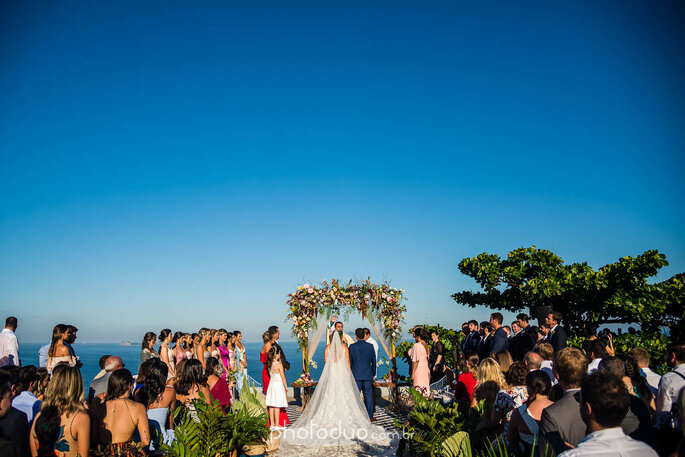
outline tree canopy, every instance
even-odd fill
[[[482,305],[495,309],[516,312],[532,311],[535,307],[548,305],[563,314],[566,326],[572,331],[579,331],[607,323],[639,323],[644,331],[658,331],[660,327],[667,326],[671,329],[671,336],[682,340],[683,334],[682,323],[685,316],[685,274],[680,273],[663,282],[650,283],[649,279],[655,277],[661,268],[668,265],[665,255],[655,250],[649,250],[635,257],[626,256],[613,263],[605,265],[595,270],[585,262],[568,264],[551,251],[532,247],[512,250],[504,260],[497,254],[481,253],[475,257],[462,259],[459,264],[460,272],[475,279],[483,291],[463,291],[452,294],[456,302],[472,307]]]

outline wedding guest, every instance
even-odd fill
[[[247,372],[247,363],[245,346],[242,342],[242,333],[239,331],[234,331],[233,333],[235,337],[235,342],[236,358],[238,362],[237,369],[235,376],[236,389],[239,394],[243,386],[243,381]]]
[[[57,324],[53,329],[53,333],[50,348],[48,352],[48,359],[46,367],[49,373],[52,373],[54,367],[61,363],[65,363],[73,367],[77,365],[76,360],[71,353],[65,342],[68,337],[68,326],[64,324]]]
[[[433,344],[430,349],[429,364],[431,372],[431,377],[430,382],[433,383],[444,377],[444,355],[445,351],[444,344],[439,339],[439,334],[435,331],[431,331],[431,337]]]
[[[594,373],[582,379],[580,394],[580,415],[584,423],[582,428],[587,428],[588,434],[577,443],[574,448],[566,451],[559,457],[578,457],[608,455],[656,457],[657,453],[646,444],[626,436],[621,428],[621,423],[629,408],[629,396],[619,380],[607,378],[598,373]]]
[[[602,340],[596,339],[587,344],[587,352],[588,358],[590,362],[588,366],[588,375],[595,371],[598,367],[603,357],[607,356],[606,346]]]
[[[40,368],[44,368],[47,366],[48,354],[49,349],[51,345],[51,342],[48,342],[48,343],[40,347],[38,352],[39,360],[39,366]]]
[[[653,440],[651,418],[650,412],[648,408],[635,394],[630,379],[626,377],[625,361],[619,357],[610,356],[603,358],[598,368],[598,373],[605,378],[612,378],[623,383],[625,389],[630,394],[629,401],[629,408],[623,419],[621,426],[625,434],[633,438],[651,444]]]
[[[163,362],[159,359],[152,359],[143,387],[137,393],[136,400],[145,406],[147,411],[148,424],[150,435],[150,450],[159,449],[162,444],[171,444],[173,440],[173,421],[169,412],[175,410],[176,396],[173,386],[167,385],[168,371],[168,365]]]
[[[526,379],[528,372],[527,368],[523,362],[513,362],[505,373],[505,377],[508,387],[507,392],[511,397],[513,404],[513,408],[517,408],[527,401],[528,396],[526,384]]]
[[[168,374],[172,377],[175,371],[175,364],[174,353],[169,345],[173,338],[171,330],[167,328],[160,331],[159,338],[160,342],[159,357],[167,366],[168,370]]]
[[[219,331],[219,339],[217,347],[219,354],[218,360],[220,361],[222,368],[222,373],[221,377],[225,380],[232,370],[230,360],[230,351],[233,349],[229,346],[231,345],[228,333],[224,331]]]
[[[274,343],[273,338],[273,334],[268,330],[263,333],[263,346],[260,351],[260,360],[264,365],[262,372],[262,380],[263,392],[266,396],[270,379],[268,368],[267,369],[268,354]]]
[[[508,325],[503,325],[502,328],[506,334],[508,340],[509,340],[512,334],[512,328]]]
[[[277,326],[272,326],[268,328],[271,333],[273,338],[274,344],[278,349],[280,354],[280,362],[282,365],[284,370],[287,371],[290,369],[290,365],[286,358],[285,353],[279,343],[280,331]],[[342,331],[342,322],[338,321],[335,325],[336,331],[339,327]],[[347,336],[349,339],[347,344],[352,344],[353,342],[348,334]]]
[[[543,361],[541,357],[538,353],[532,351],[528,351],[524,356],[523,361],[528,371],[529,372],[533,371],[540,370]]]
[[[206,360],[210,357],[210,352],[207,348],[209,341],[210,333],[208,328],[201,328],[198,333],[199,340],[198,341],[194,348],[194,358],[200,361],[203,369],[204,370],[206,366]]]
[[[134,382],[134,386],[133,395],[135,396],[137,393],[143,386],[146,380],[149,371],[152,365],[159,358],[150,358],[141,365],[137,375]]]
[[[189,339],[186,341],[188,342],[186,355],[188,359],[194,358],[195,351],[195,347],[198,343],[199,345],[200,338],[198,334],[197,333],[193,333],[189,335]]]
[[[568,347],[556,354],[554,365],[554,372],[564,393],[562,397],[553,404],[544,409],[541,416],[540,427],[540,455],[544,455],[547,449],[558,454],[578,444],[585,434],[585,426],[580,416],[579,400],[580,382],[587,373],[588,362],[584,354],[578,349]]]
[[[124,368],[112,372],[109,378],[107,392],[104,399],[104,403],[92,410],[93,423],[93,436],[94,444],[102,449],[106,455],[133,457],[145,457],[144,448],[150,444],[150,435],[146,406],[130,399],[134,383],[133,377],[130,371]],[[137,433],[139,438],[138,442],[134,441]]]
[[[12,405],[6,415],[0,421],[0,429],[5,437],[9,439],[15,448],[16,454],[20,457],[28,456],[29,452],[28,436],[29,434],[29,425],[27,415],[15,407]],[[0,367],[0,374],[5,376],[9,379],[11,395],[10,396],[10,404],[22,393],[21,370],[19,366],[11,365]]]
[[[174,335],[172,341],[174,345],[173,351],[175,363],[177,363],[186,358],[186,351],[185,346],[186,336],[183,332],[177,331]]]
[[[546,324],[550,327],[549,336],[549,341],[552,345],[555,353],[557,353],[567,346],[567,337],[566,332],[560,324],[562,320],[562,313],[555,311],[548,314],[546,318]]]
[[[421,392],[425,396],[430,395],[430,371],[428,363],[428,357],[429,349],[425,340],[427,339],[426,331],[420,327],[414,329],[413,335],[416,341],[410,350],[408,354],[412,361],[411,372],[411,376],[414,388]]]
[[[79,357],[77,357],[73,346],[77,338],[77,334],[78,328],[73,325],[69,324],[67,326],[67,334],[64,343],[67,347],[70,354],[76,362],[76,366],[80,369],[83,365],[80,361]]]
[[[343,328],[344,326],[342,321],[337,321],[334,325],[334,330],[341,333],[342,335],[341,339],[343,344],[347,345],[348,347],[352,344],[354,344],[354,341],[351,336],[345,333],[344,332]]]
[[[11,365],[14,366],[20,366],[18,340],[15,333],[18,323],[17,317],[11,316],[6,318],[4,328],[0,333],[0,367]]]
[[[654,396],[656,397],[661,376],[653,372],[650,368],[650,359],[648,351],[645,348],[637,347],[632,349],[630,353],[640,369],[640,373],[646,380]]]
[[[281,347],[278,343],[278,339],[280,336],[280,332],[277,326],[270,326],[268,331],[271,336],[271,343],[270,347],[276,347],[279,353],[280,361],[284,371],[286,371],[291,368]],[[290,424],[290,422],[285,408],[282,408],[280,412],[280,426],[286,426]],[[266,372],[267,383],[263,385],[264,393],[266,394],[270,377],[268,370],[266,368],[266,361],[268,357],[268,352],[263,358],[265,365],[265,369],[262,375],[264,381],[264,372]],[[342,330],[342,322],[339,321],[335,323],[335,328]],[[262,359],[262,355],[260,353],[260,360]]]
[[[507,415],[513,408],[513,402],[506,390],[507,388],[506,381],[498,363],[493,358],[486,358],[480,362],[477,377],[478,380],[475,388],[471,407],[475,407],[481,400],[485,400],[485,410],[482,418],[476,429],[486,434],[489,438],[493,438],[501,434],[504,430]]]
[[[281,424],[280,413],[282,409],[288,407],[287,392],[287,384],[283,367],[281,363],[281,353],[277,346],[273,346],[269,351],[267,358],[267,366],[270,376],[270,382],[265,400],[269,413],[269,421],[272,429],[281,429],[283,428],[273,424]]]
[[[551,344],[546,342],[538,342],[535,349],[542,359],[540,370],[544,372],[549,376],[553,386],[557,384],[557,380],[553,372],[554,364],[553,358],[555,357],[554,350]]]
[[[379,347],[378,343],[371,335],[370,329],[366,328],[363,328],[364,334],[365,335],[364,340],[373,346],[374,350],[376,363],[377,363],[378,357],[378,353]],[[377,366],[375,372],[377,373]]]
[[[36,456],[58,455],[64,457],[88,456],[91,442],[91,418],[83,406],[84,394],[84,385],[80,371],[76,367],[65,364],[55,365],[40,411],[35,417],[31,430],[30,441],[30,447],[31,455]]]
[[[20,379],[22,386],[22,390],[20,394],[12,400],[12,406],[22,412],[26,414],[28,422],[28,426],[31,427],[33,419],[37,414],[41,408],[42,402],[36,398],[35,394],[38,388],[39,380],[36,367],[32,365],[22,366],[20,373]]]
[[[464,353],[471,351],[473,352],[477,352],[480,339],[479,326],[478,321],[474,320],[470,320],[467,324],[469,330],[467,335],[462,346],[462,349]]]
[[[492,358],[497,361],[500,366],[501,370],[505,373],[508,371],[513,362],[511,355],[508,351],[500,351],[492,354]]]
[[[538,331],[538,342],[549,342],[549,337],[550,327],[548,324],[544,323],[539,326]]]
[[[227,413],[230,409],[232,402],[232,396],[230,391],[230,387],[226,380],[218,375],[220,364],[219,360],[213,357],[207,359],[205,375],[212,397],[216,400],[218,400],[224,412]]]
[[[201,362],[195,359],[189,359],[184,365],[183,369],[174,385],[176,396],[176,401],[186,408],[193,410],[192,401],[201,399],[201,393],[206,403],[211,404],[213,400],[207,382]]]
[[[154,347],[156,344],[156,334],[153,332],[147,332],[144,336],[142,343],[142,347],[139,359],[138,370],[140,372],[142,364],[146,361],[152,358],[158,358],[159,354],[155,351]]]
[[[97,403],[101,403],[104,399],[107,390],[109,378],[112,372],[125,367],[121,358],[117,356],[110,356],[105,360],[104,367],[105,373],[102,377],[94,379],[89,386],[87,400],[88,405],[92,408],[97,404],[92,403],[97,399]]]
[[[229,355],[228,353],[229,359],[229,364],[231,368],[230,374],[234,374],[237,369],[237,353],[235,349],[235,341],[236,339],[234,333],[228,333],[228,341]]]
[[[477,351],[481,360],[488,358],[492,354],[493,334],[494,330],[489,322],[484,321],[480,323],[480,335],[481,337],[478,343]]]
[[[655,406],[654,396],[645,378],[641,376],[639,367],[633,358],[627,354],[619,354],[618,357],[624,362],[625,368],[625,375],[623,380],[630,394],[642,400],[645,405],[649,410],[651,416],[654,416]]]
[[[106,374],[106,372],[105,367],[107,359],[112,355],[102,355],[99,360],[99,364],[100,370],[92,380],[96,380],[102,377]]]
[[[11,387],[10,382],[7,376],[3,374],[0,374],[0,420],[4,419],[11,409]],[[18,457],[13,444],[12,443],[5,434],[1,428],[0,430],[0,454],[4,457]]]
[[[42,367],[37,369],[37,375],[39,380],[37,388],[35,394],[37,399],[44,402],[44,395],[50,380],[50,374],[48,373],[46,368]]]
[[[467,400],[470,405],[472,402],[474,389],[477,383],[477,375],[479,362],[479,358],[477,353],[473,351],[468,351],[464,353],[462,362],[461,373],[458,377],[455,395],[456,399],[459,401]]]
[[[492,346],[490,349],[490,354],[508,350],[508,336],[502,326],[503,320],[503,316],[500,312],[496,312],[491,314],[490,319],[490,325],[494,328],[494,332],[492,340]]]
[[[542,411],[553,403],[549,398],[552,386],[549,377],[538,370],[527,374],[525,381],[527,396],[526,402],[514,410],[511,416],[508,427],[507,438],[508,442],[511,446],[519,451],[519,455],[526,456],[530,456],[532,451],[533,446],[537,446],[539,429],[539,425],[541,420]]]

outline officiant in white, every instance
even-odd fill
[[[354,343],[353,338],[344,332],[343,327],[344,327],[343,322],[338,320],[338,315],[332,315],[330,321],[328,324],[328,328],[326,342],[327,340],[327,346],[331,341],[331,337],[335,331],[343,332],[342,335],[342,341],[348,346]]]

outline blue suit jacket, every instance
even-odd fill
[[[349,346],[350,367],[356,381],[372,380],[376,373],[376,358],[373,346],[369,343],[363,340],[358,340],[357,342]]]
[[[508,350],[509,345],[509,341],[506,332],[501,326],[494,334],[492,344],[491,353],[494,353]]]

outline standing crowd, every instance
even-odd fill
[[[529,325],[530,317],[521,313],[510,326],[503,326],[503,315],[497,312],[491,314],[489,322],[468,321],[462,325],[463,343],[454,354],[457,366],[443,370],[454,375],[453,387],[456,398],[468,411],[482,403],[485,409],[476,430],[487,438],[506,446],[513,455],[530,456],[534,447],[538,456],[628,456],[683,455],[685,426],[685,343],[671,343],[664,356],[671,371],[661,376],[651,371],[648,351],[638,347],[625,354],[615,353],[611,334],[607,331],[601,336],[589,334],[582,348],[567,347],[567,334],[562,325],[562,315],[557,312],[549,313],[542,326]]]
[[[80,370],[82,365],[72,346],[76,338],[77,327],[61,324],[55,326],[50,344],[40,350],[39,368],[29,364],[21,367],[18,342],[15,333],[18,323],[16,317],[8,317],[0,337],[0,457],[72,456],[105,455],[135,457],[158,453],[162,444],[172,444],[174,437],[174,428],[188,410],[192,416],[197,401],[216,403],[227,414],[247,379],[247,360],[241,332],[202,328],[196,333],[173,332],[165,328],[158,333],[147,332],[142,339],[141,351],[135,377],[117,355],[103,355],[100,359],[100,371],[86,389]],[[289,365],[278,342],[279,330],[274,325],[264,335],[265,345],[260,356],[264,364],[263,380],[266,395],[270,378],[268,369],[278,364],[286,370]],[[287,415],[281,414],[280,423],[287,424]]]

